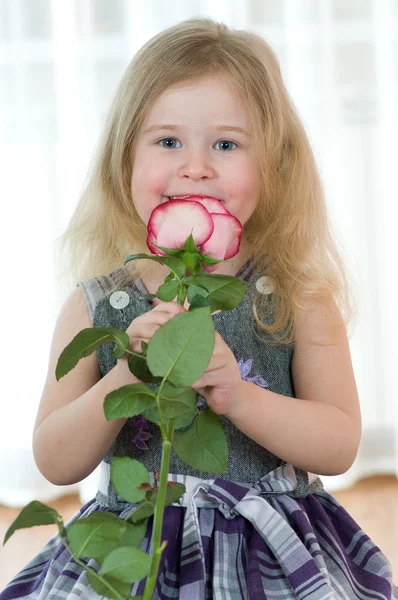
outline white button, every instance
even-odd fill
[[[126,307],[129,303],[130,299],[128,293],[123,291],[115,291],[110,297],[109,301],[112,307],[116,309],[122,309]]]
[[[263,276],[257,280],[256,285],[257,291],[262,294],[267,295],[271,294],[274,290],[275,286],[273,281],[271,277],[267,276]]]

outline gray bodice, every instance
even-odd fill
[[[291,369],[293,348],[285,345],[271,345],[269,335],[257,325],[252,313],[253,298],[259,293],[255,285],[257,278],[251,265],[246,265],[237,275],[249,283],[244,299],[235,309],[221,312],[213,315],[215,328],[233,352],[236,360],[245,362],[247,372],[248,361],[252,361],[251,372],[244,374],[249,378],[259,377],[265,379],[271,391],[287,396],[294,397],[294,390]],[[94,327],[113,327],[126,330],[132,321],[140,315],[151,310],[150,302],[141,296],[147,292],[139,278],[129,287],[116,287],[118,294],[113,291],[113,300],[110,292],[121,273],[120,270],[103,277],[88,279],[77,284],[84,290]],[[221,416],[221,420],[228,442],[228,469],[221,477],[240,482],[257,482],[263,475],[286,463],[249,438],[225,417]],[[133,443],[133,439],[137,434],[136,417],[128,419],[103,460],[109,464],[113,456],[129,456],[141,461],[151,473],[160,468],[161,456],[161,437],[159,427],[149,422],[149,433],[153,436],[148,439],[148,450],[142,450]],[[207,479],[219,477],[221,475],[200,471],[185,464],[172,450],[170,460],[169,472],[195,476]],[[101,376],[105,376],[116,364],[116,359],[112,355],[113,343],[105,343],[96,350]],[[323,490],[323,485],[319,478],[309,485],[308,474],[300,469],[295,468],[298,484],[294,496],[305,496],[308,492]],[[107,496],[98,492],[97,499],[103,504],[116,509],[118,496],[110,483]],[[118,306],[117,298],[123,298],[122,303]]]

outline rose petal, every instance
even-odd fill
[[[186,199],[189,201],[196,201],[201,203],[208,211],[211,214],[219,213],[220,214],[231,214],[220,201],[214,198],[208,197],[194,196],[196,197],[191,197]]]
[[[153,254],[162,256],[166,256],[166,253],[159,249],[154,246],[153,243],[157,243],[156,236],[151,230],[148,234],[146,242],[149,249]]]
[[[160,205],[153,210],[148,224],[148,237],[152,234],[157,239],[150,238],[150,242],[154,242],[158,245],[172,249],[182,248],[188,236],[192,233],[195,243],[199,247],[209,239],[213,233],[214,227],[212,219],[209,213],[203,205],[198,202],[182,200],[170,200]]]
[[[203,270],[209,273],[211,273],[215,271],[218,267],[218,265],[208,266],[202,264],[201,267]]]
[[[238,219],[231,215],[219,214],[210,214],[214,224],[214,231],[210,238],[201,246],[200,251],[203,254],[207,254],[214,258],[221,259],[228,259],[234,256],[238,253],[242,234],[242,226]]]

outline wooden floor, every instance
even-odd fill
[[[398,480],[392,476],[382,476],[362,480],[349,490],[333,494],[361,527],[380,548],[390,560],[393,569],[394,583],[398,584]],[[21,509],[13,509],[0,506],[0,591],[10,580],[39,550],[57,530],[56,526],[49,526],[36,527],[15,532],[5,546],[2,545],[5,534],[10,524],[19,513]],[[70,495],[47,504],[57,510],[65,522],[79,509],[80,503],[77,495]]]

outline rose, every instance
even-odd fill
[[[130,598],[131,583],[146,578],[143,600],[151,599],[156,584],[160,561],[166,542],[161,540],[164,508],[179,501],[185,491],[185,485],[167,480],[172,447],[181,460],[194,468],[209,472],[223,473],[227,470],[228,444],[221,422],[210,406],[197,411],[197,395],[193,385],[211,369],[212,358],[220,356],[215,347],[215,331],[211,313],[215,310],[231,310],[240,303],[248,285],[237,278],[224,275],[203,273],[202,268],[211,272],[216,264],[235,255],[239,249],[242,227],[238,220],[229,213],[219,201],[211,198],[193,197],[187,199],[168,201],[154,210],[148,224],[148,247],[158,256],[139,254],[126,257],[125,264],[131,260],[147,258],[159,262],[170,268],[170,272],[156,294],[162,301],[172,301],[176,294],[182,307],[187,293],[190,310],[182,312],[157,329],[148,344],[141,342],[142,353],[131,351],[128,332],[111,327],[95,327],[81,330],[59,356],[55,374],[57,381],[76,366],[79,360],[93,353],[100,344],[114,342],[113,357],[119,359],[128,354],[128,367],[141,383],[126,385],[108,394],[104,401],[104,413],[107,420],[141,416],[141,431],[138,437],[141,449],[151,434],[144,430],[147,419],[159,426],[162,438],[161,469],[155,473],[153,485],[144,465],[129,457],[114,457],[111,462],[110,479],[117,492],[127,501],[138,505],[124,520],[109,513],[94,513],[84,518],[77,519],[65,528],[62,518],[54,509],[36,501],[29,503],[16,518],[7,531],[4,544],[17,529],[53,523],[58,526],[60,538],[77,563],[88,572],[89,583],[98,594],[116,600]],[[151,556],[139,549],[147,527],[147,519],[153,514]],[[96,559],[100,567],[99,572],[83,563],[80,558]]]
[[[166,256],[166,252],[162,248],[173,250],[182,249],[188,237],[191,233],[200,255],[214,258],[220,262],[236,255],[239,249],[242,232],[242,224],[224,206],[220,201],[212,198],[197,196],[192,196],[182,200],[169,200],[155,208],[152,212],[147,227],[148,232],[147,245],[153,254]],[[217,269],[216,265],[202,263],[202,268],[209,273]]]

